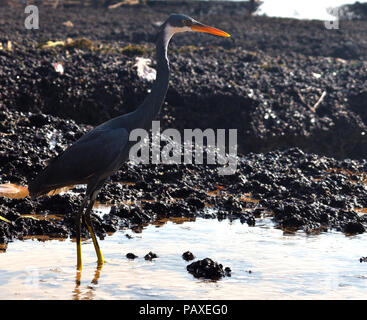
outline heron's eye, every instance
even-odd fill
[[[192,24],[193,23],[189,20],[183,19],[182,22],[184,26],[191,26]]]

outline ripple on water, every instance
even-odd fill
[[[264,299],[345,298],[364,299],[367,286],[367,264],[359,262],[359,258],[363,255],[367,238],[365,234],[349,237],[337,232],[330,232],[309,236],[302,232],[298,232],[291,235],[273,227],[270,217],[258,221],[258,226],[250,227],[237,221],[206,219],[176,223],[167,220],[163,223],[148,226],[138,235],[128,230],[120,230],[100,243],[107,262],[101,270],[96,270],[96,258],[91,240],[83,241],[84,270],[80,275],[75,271],[75,243],[69,240],[63,241],[54,240],[41,242],[33,240],[18,241],[8,244],[6,251],[0,254],[0,299],[192,299]],[[216,281],[196,279],[186,271],[187,262],[182,259],[182,253],[188,250],[193,252],[196,260],[208,257],[232,269],[232,276]],[[158,258],[146,262],[143,257],[150,251],[157,253]],[[132,252],[139,257],[132,260],[126,258],[127,252]],[[131,239],[126,238],[126,234],[132,235]],[[75,281],[80,276],[80,285]]]

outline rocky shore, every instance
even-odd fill
[[[229,32],[233,38],[227,39],[195,34],[178,35],[172,42],[169,52],[171,71],[170,87],[160,116],[161,128],[237,129],[239,152],[237,170],[234,175],[219,176],[215,165],[125,165],[102,190],[97,201],[111,205],[111,214],[94,216],[98,235],[102,237],[123,227],[140,228],[148,223],[172,217],[234,219],[254,226],[257,217],[270,215],[278,227],[289,233],[300,229],[309,232],[326,231],[331,228],[350,234],[363,233],[366,227],[367,193],[367,20],[342,21],[338,30],[328,30],[322,21],[303,21],[246,15],[246,3],[227,4],[212,2],[148,2],[144,5],[122,6],[113,10],[92,8],[40,7],[40,30],[26,30],[23,23],[26,16],[22,7],[0,7],[0,184],[13,183],[25,186],[44,166],[46,160],[55,156],[95,125],[120,114],[134,110],[145,97],[152,83],[138,77],[135,66],[136,57],[150,58],[155,68],[154,37],[160,23],[172,12],[181,12]],[[14,199],[0,196],[0,215],[12,222],[0,221],[0,243],[39,234],[55,237],[74,236],[73,215],[80,204],[84,187],[76,187],[69,192],[46,197],[33,201],[28,198]]]

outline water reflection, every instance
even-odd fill
[[[367,263],[360,263],[359,258],[363,255],[367,238],[365,234],[349,237],[337,232],[320,233],[319,235],[307,235],[301,231],[290,235],[274,228],[270,218],[260,219],[253,228],[236,221],[231,222],[197,218],[194,222],[178,219],[174,221],[164,220],[154,225],[146,226],[140,234],[134,234],[132,230],[120,230],[100,243],[107,262],[102,269],[96,269],[96,258],[91,240],[85,240],[82,244],[84,267],[82,273],[75,271],[75,243],[69,240],[39,242],[31,239],[9,243],[7,252],[0,255],[0,299],[176,299],[303,299],[307,298],[332,299],[343,298],[364,299],[367,288]],[[181,258],[184,251],[192,251],[197,259],[210,258],[232,269],[232,276],[213,282],[195,278],[185,270],[188,263]],[[158,258],[151,261],[144,260],[144,255],[150,251],[157,253]],[[125,258],[128,251],[133,253],[139,257],[133,260]]]
[[[86,287],[87,289],[88,290],[84,290],[81,286],[82,272],[80,271],[76,271],[75,283],[75,287],[72,294],[72,299],[75,300],[92,300],[95,296],[94,291],[98,285],[98,281],[101,275],[102,270],[103,266],[98,266],[95,271],[94,276],[90,283],[91,284]]]
[[[91,240],[83,239],[84,268],[82,272],[75,271],[75,242],[70,239],[51,240],[44,236],[35,236],[0,246],[0,299],[160,299],[266,299],[343,298],[364,299],[367,286],[367,263],[360,263],[359,259],[365,253],[366,234],[348,237],[336,232],[321,232],[310,235],[294,230],[281,230],[273,227],[271,211],[256,217],[256,226],[251,227],[238,221],[192,218],[181,218],[163,219],[132,230],[121,230],[107,237],[100,244],[107,262],[102,269],[96,269],[95,253]],[[213,282],[196,279],[186,271],[187,262],[181,258],[184,251],[192,251],[197,259],[210,258],[232,269],[232,277]],[[27,196],[26,187],[0,184],[0,196],[16,197]],[[96,204],[95,210],[103,214],[108,213],[112,207],[107,204]],[[150,251],[157,253],[158,258],[146,262],[143,257]],[[209,196],[227,196],[225,189],[210,191]],[[250,194],[240,195],[242,201],[257,203]],[[131,251],[140,258],[129,260],[125,255]],[[354,209],[360,214],[367,213],[366,208]],[[215,210],[208,205],[204,210]],[[34,215],[38,220],[45,217]]]
[[[27,187],[9,183],[5,183],[7,184],[1,184],[0,187],[0,196],[15,199],[19,199],[24,198],[29,195],[28,189]]]
[[[7,184],[0,184],[0,195],[1,197],[5,197],[13,199],[21,199],[26,197],[30,195],[29,194],[28,188],[29,187],[20,185],[9,183],[5,183]],[[74,186],[69,186],[67,187],[60,188],[49,192],[47,195],[51,196],[57,194],[64,193],[74,188]]]

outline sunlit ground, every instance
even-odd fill
[[[352,4],[356,2],[355,0],[311,0],[305,1],[283,0],[260,0],[264,3],[259,9],[258,15],[265,14],[272,17],[281,17],[301,19],[305,19],[330,20],[335,20],[335,16],[329,14],[327,8],[335,8],[342,5],[347,4]],[[359,2],[363,3],[367,2],[366,0],[360,0]]]

